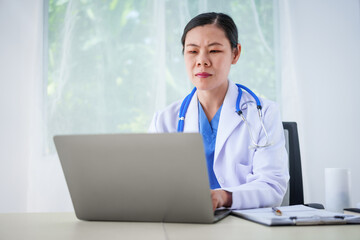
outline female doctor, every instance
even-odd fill
[[[280,205],[286,190],[289,175],[283,128],[278,108],[275,103],[265,99],[259,99],[261,111],[257,108],[257,104],[253,96],[240,88],[228,78],[230,67],[238,62],[242,46],[238,43],[238,35],[237,28],[232,18],[225,14],[212,12],[201,14],[192,19],[186,26],[181,39],[186,68],[188,76],[195,88],[186,98],[176,102],[154,115],[149,132],[200,132],[203,138],[213,205],[214,210],[219,207],[229,207],[233,209],[243,209],[276,206]],[[178,114],[180,110],[185,113]],[[259,113],[263,115],[259,119]]]

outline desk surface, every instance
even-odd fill
[[[104,240],[111,239],[140,239],[173,240],[194,239],[198,240],[205,239],[209,240],[228,239],[262,239],[260,240],[273,239],[279,240],[286,239],[317,239],[338,240],[355,239],[360,240],[360,225],[306,226],[268,227],[232,216],[226,218],[215,224],[190,224],[156,223],[120,222],[90,222],[77,220],[74,213],[12,213],[10,214],[0,214],[0,239],[12,240],[15,239],[36,239],[40,240],[45,239],[68,239],[85,240],[100,239]]]

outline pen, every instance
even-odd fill
[[[280,216],[282,216],[282,212],[277,208],[276,207],[272,207],[272,209],[275,215]]]

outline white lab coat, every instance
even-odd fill
[[[260,99],[263,107],[263,121],[271,142],[274,142],[271,146],[259,149],[248,149],[251,144],[251,139],[245,124],[241,117],[235,111],[235,105],[238,94],[238,88],[233,82],[229,81],[229,86],[223,104],[219,121],[218,129],[215,148],[213,169],[221,188],[232,193],[232,209],[243,209],[276,206],[280,205],[285,194],[289,178],[288,169],[288,159],[285,145],[285,141],[283,128],[278,107],[274,102],[264,99]],[[172,104],[163,110],[155,114],[150,127],[149,132],[176,132],[177,128],[179,111],[182,100]],[[252,129],[255,140],[258,144],[263,144],[267,141],[260,124],[255,100],[244,90],[239,106]],[[199,132],[198,113],[198,105],[197,94],[195,93],[188,108],[185,119],[184,132]]]

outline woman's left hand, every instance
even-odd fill
[[[211,190],[211,195],[213,207],[214,212],[216,208],[223,207],[231,207],[232,203],[232,193],[221,189],[217,189],[215,190]]]

